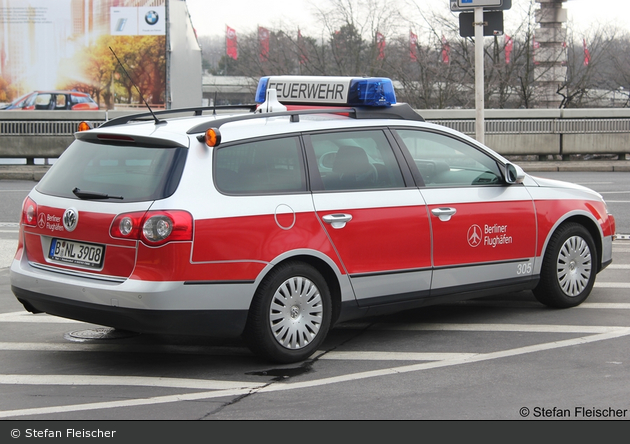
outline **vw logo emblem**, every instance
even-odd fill
[[[146,23],[152,26],[156,24],[159,20],[159,16],[157,12],[152,10],[146,13],[145,18]]]
[[[479,246],[482,240],[482,231],[480,227],[479,226],[475,224],[470,227],[467,234],[467,238],[468,242],[471,247],[475,247]]]
[[[77,210],[73,208],[69,208],[64,212],[63,219],[63,224],[66,230],[69,232],[73,231],[76,227],[78,223],[79,214]]]

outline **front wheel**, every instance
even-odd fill
[[[545,305],[556,308],[567,308],[579,305],[589,296],[595,281],[597,266],[597,252],[591,235],[585,227],[576,223],[568,223],[558,228],[550,240],[543,259],[540,282],[533,291],[536,298]]]
[[[277,267],[263,280],[253,299],[243,337],[252,351],[263,357],[279,363],[290,363],[304,360],[315,352],[324,339],[330,326],[332,313],[330,292],[327,283],[320,273],[310,265],[300,262],[288,262]]]

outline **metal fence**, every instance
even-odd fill
[[[630,153],[630,109],[598,109],[542,110],[485,110],[485,124],[486,144],[501,154],[508,155],[532,155],[603,154],[616,154],[620,160]],[[89,120],[95,127],[109,119],[132,113],[113,111],[72,112],[56,111],[26,112],[1,111],[0,116],[0,158],[26,158],[29,164],[36,158],[56,158],[64,151],[81,121],[77,117]],[[446,126],[473,137],[475,136],[475,110],[417,110],[429,122]]]
[[[561,134],[598,133],[630,133],[630,118],[621,118],[617,119],[485,119],[485,134]],[[19,120],[10,120],[4,121],[0,120],[0,136],[31,135],[53,135],[64,136],[73,135],[81,121],[75,120],[67,121],[63,120],[47,121]],[[475,133],[475,119],[426,119],[430,122],[448,127],[469,135]],[[97,126],[105,121],[91,121]]]

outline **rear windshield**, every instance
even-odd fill
[[[122,199],[110,199],[114,202],[133,202],[162,199],[171,195],[178,186],[187,150],[179,147],[165,148],[112,145],[76,140],[68,148],[36,187],[40,193],[76,199],[73,189],[77,188],[84,192],[102,193],[111,196],[122,197]]]

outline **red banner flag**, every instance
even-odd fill
[[[511,58],[510,58],[512,50],[513,50],[513,41],[511,37],[509,35],[505,34],[505,63],[508,64],[510,63]]]
[[[587,47],[587,44],[585,38],[583,40],[584,58],[584,66],[588,66],[590,62],[590,53]]]
[[[378,51],[378,54],[377,59],[379,60],[383,60],[384,58],[385,40],[385,36],[379,32],[377,32],[376,35],[376,39]]]
[[[446,39],[444,35],[442,37],[442,62],[446,64],[450,64],[450,45]]]
[[[300,31],[298,28],[298,44],[299,58],[299,62],[302,66],[308,62],[308,55],[306,49],[304,45],[304,41]]]
[[[270,32],[266,28],[262,27],[258,27],[259,52],[259,58],[261,62],[267,61],[268,59],[269,50]]]
[[[228,26],[226,28],[226,52],[227,56],[231,57],[232,59],[237,60],[238,58],[237,40],[236,31]]]
[[[410,31],[409,40],[409,54],[411,61],[416,61],[418,60],[417,55],[417,47],[418,39],[417,35]]]

